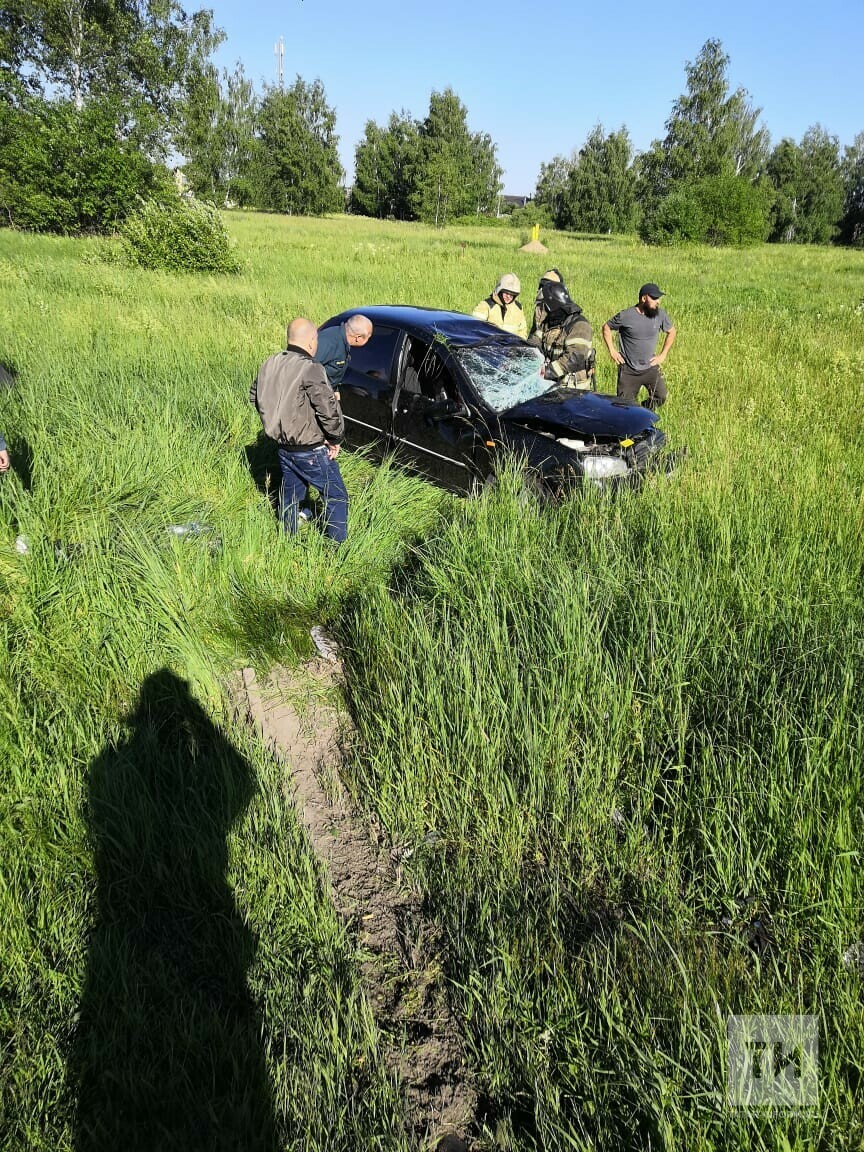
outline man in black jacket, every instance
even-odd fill
[[[299,505],[310,485],[318,490],[324,503],[324,532],[340,545],[347,537],[348,495],[336,460],[344,435],[344,423],[338,398],[330,386],[323,367],[313,361],[319,336],[313,323],[306,318],[296,318],[288,327],[286,350],[271,357],[263,363],[250,390],[250,399],[259,413],[265,433],[278,444],[278,453],[282,474],[281,499],[283,528],[287,534],[297,531]]]

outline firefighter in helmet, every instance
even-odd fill
[[[559,271],[551,268],[540,280],[535,301],[534,320],[528,342],[542,350],[546,361],[546,377],[562,386],[585,390],[595,390],[595,354],[592,343],[593,330],[581,309],[570,297]]]
[[[517,298],[521,291],[521,283],[514,273],[505,273],[500,278],[493,293],[475,307],[472,314],[476,318],[492,324],[523,339],[527,338],[527,323],[522,307]]]

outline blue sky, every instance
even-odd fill
[[[817,121],[845,145],[864,129],[864,100],[860,96],[864,54],[864,19],[856,5],[829,0],[822,3],[728,0],[723,4],[671,2],[580,5],[559,0],[533,5],[502,0],[431,0],[427,3],[369,0],[364,5],[340,0],[200,0],[196,6],[212,6],[217,24],[228,34],[215,59],[229,69],[239,59],[257,88],[276,79],[275,41],[284,37],[284,76],[289,84],[298,72],[307,82],[319,77],[336,112],[342,162],[351,181],[354,151],[369,118],[383,124],[393,109],[424,117],[431,91],[453,87],[467,107],[470,130],[488,132],[497,144],[506,193],[532,194],[541,162],[579,147],[598,120],[608,131],[626,124],[637,150],[661,134],[673,102],[685,87],[684,68],[710,36],[719,38],[730,58],[730,83],[747,88],[775,142],[787,135],[797,140]]]

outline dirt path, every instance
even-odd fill
[[[291,789],[314,851],[327,868],[335,907],[356,936],[362,984],[384,1041],[384,1056],[403,1087],[407,1125],[419,1146],[453,1152],[470,1147],[466,1134],[475,1116],[477,1098],[466,1077],[459,1032],[450,1012],[437,958],[435,931],[423,918],[419,899],[400,884],[388,847],[375,842],[371,824],[353,810],[338,773],[351,725],[340,705],[341,664],[318,659],[299,670],[276,669],[262,685],[252,669],[244,669],[237,687],[238,703],[286,766],[286,787]]]

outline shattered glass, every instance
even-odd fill
[[[539,349],[529,345],[491,342],[486,344],[458,349],[455,353],[475,389],[490,408],[499,413],[550,391],[555,385],[540,374],[545,359]]]

